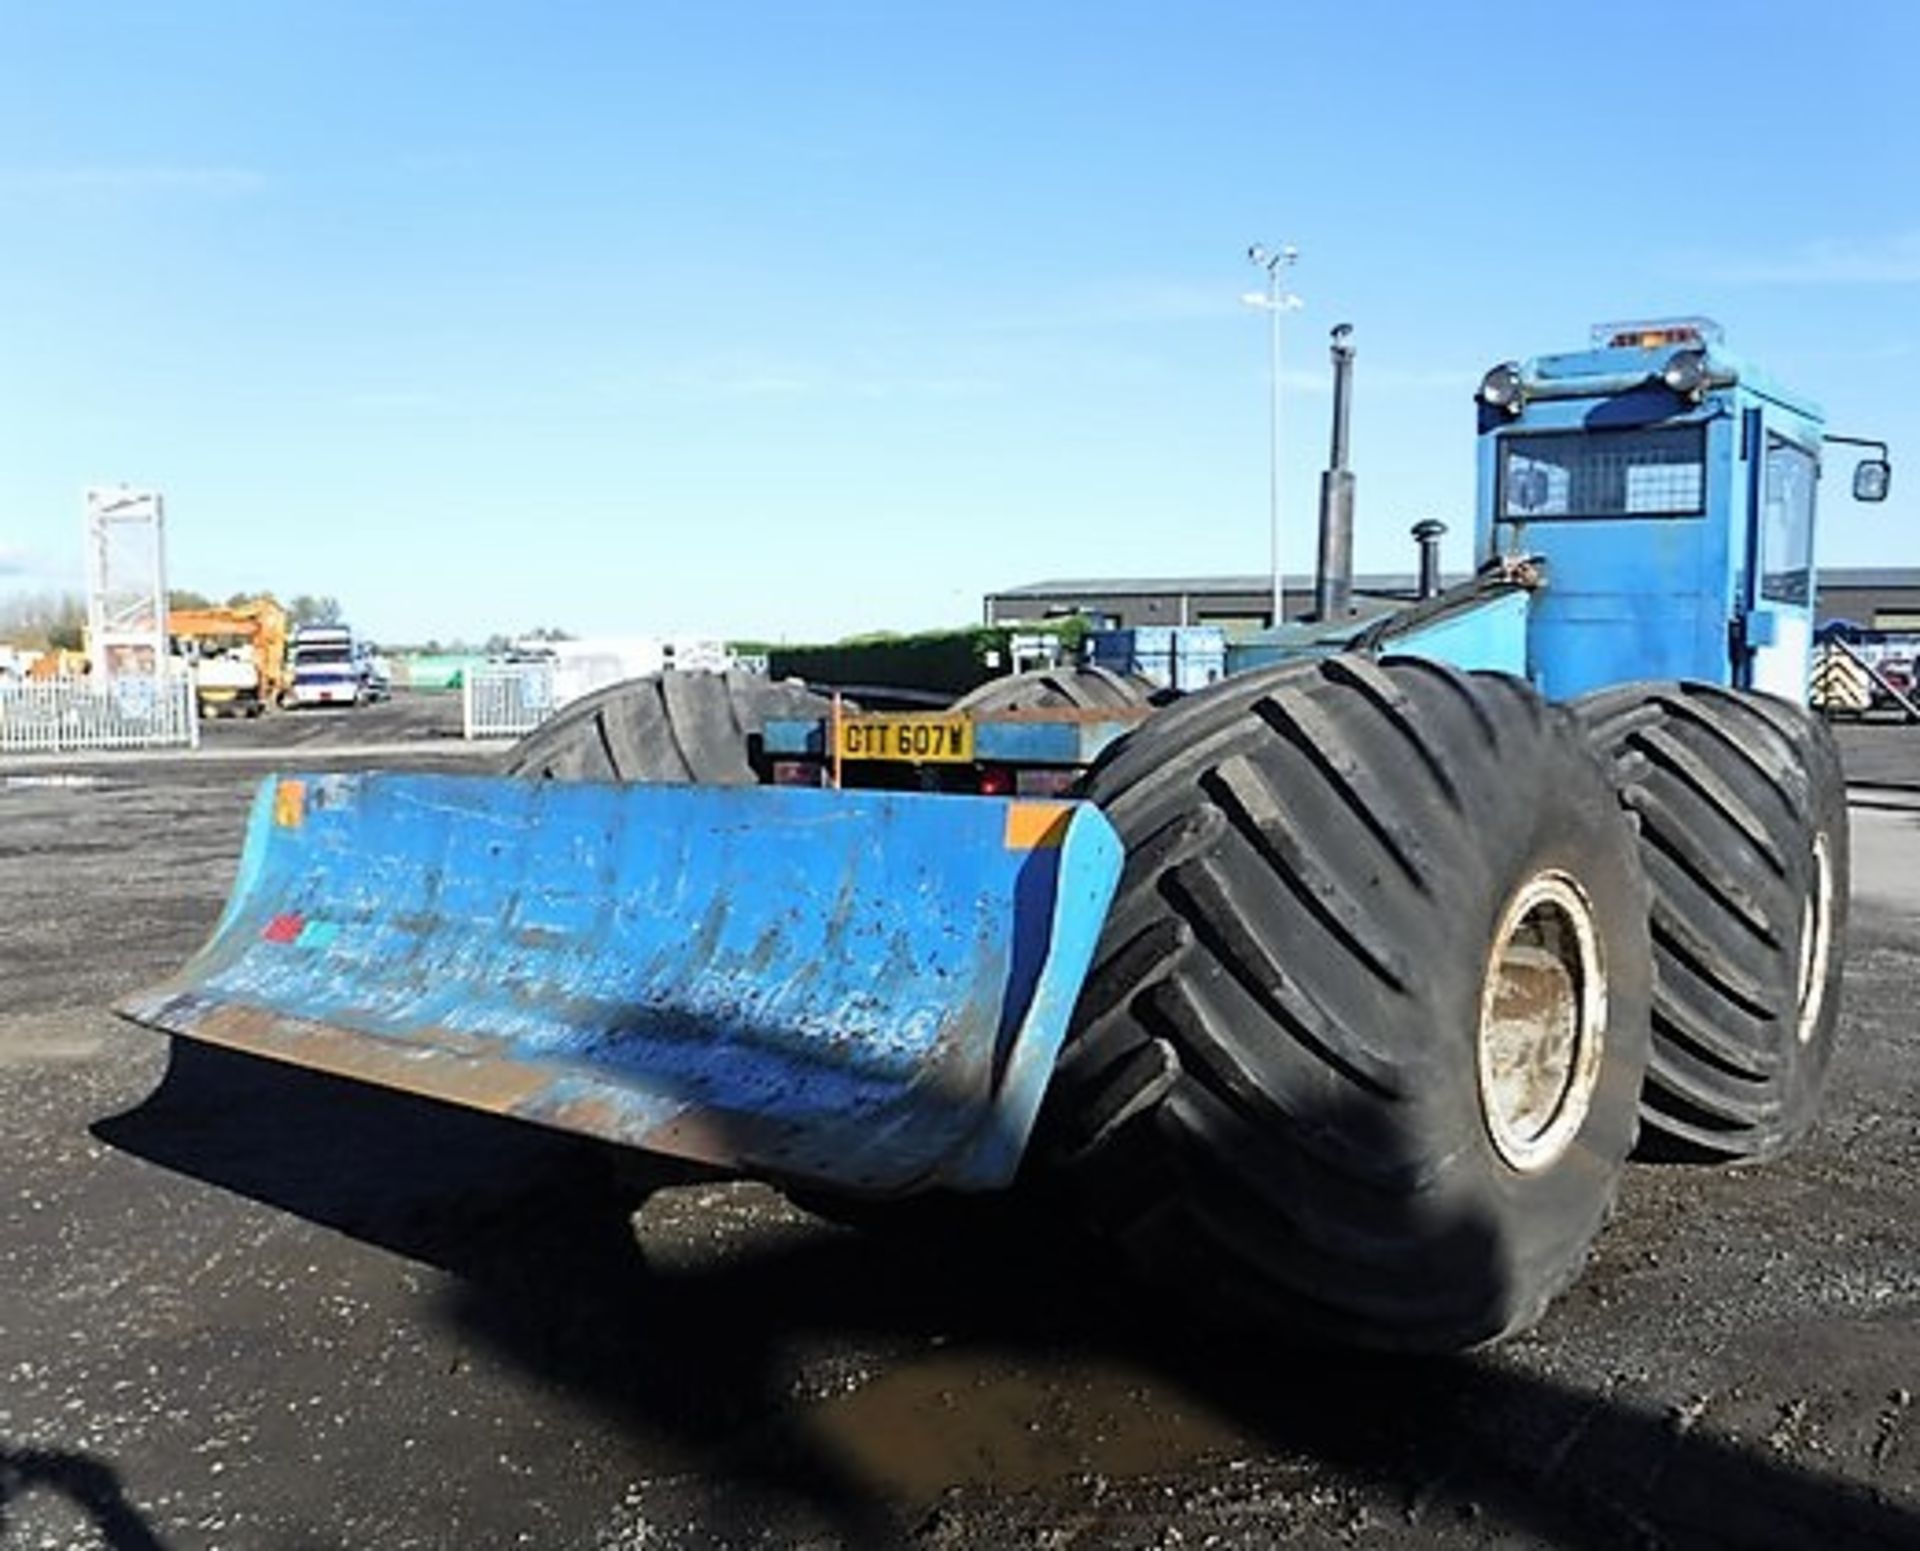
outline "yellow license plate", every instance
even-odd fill
[[[839,756],[847,761],[891,761],[925,763],[971,763],[974,758],[974,726],[965,716],[904,714],[865,714],[844,719],[839,728]]]

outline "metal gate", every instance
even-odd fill
[[[464,736],[468,739],[510,738],[524,735],[540,725],[557,709],[553,663],[546,661],[514,663],[490,663],[467,667],[462,682]]]
[[[78,679],[0,684],[0,753],[46,753],[178,747],[197,748],[199,730],[192,679],[184,675],[144,676],[120,674],[107,684]]]

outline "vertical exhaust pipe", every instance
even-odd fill
[[[1419,547],[1418,580],[1418,598],[1424,600],[1436,596],[1442,589],[1440,550],[1440,539],[1448,531],[1445,524],[1437,519],[1427,518],[1415,524],[1410,531]]]
[[[1355,349],[1351,341],[1352,325],[1341,323],[1332,330],[1330,350],[1333,368],[1333,415],[1329,466],[1321,478],[1318,560],[1315,597],[1316,616],[1322,621],[1350,616],[1351,604],[1354,501],[1354,476],[1348,466],[1352,374]]]

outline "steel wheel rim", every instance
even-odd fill
[[[1564,1153],[1583,1125],[1597,1085],[1606,1015],[1606,978],[1593,906],[1571,875],[1552,869],[1535,875],[1517,890],[1502,913],[1487,960],[1476,1041],[1479,1100],[1487,1133],[1500,1157],[1517,1172],[1531,1173],[1546,1169]]]
[[[1803,1045],[1811,1040],[1824,1005],[1834,906],[1830,847],[1826,833],[1815,835],[1812,851],[1814,873],[1813,886],[1803,907],[1799,980],[1797,1039]]]

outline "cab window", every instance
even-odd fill
[[[1802,605],[1809,602],[1818,461],[1810,452],[1776,435],[1769,435],[1766,454],[1761,525],[1761,597],[1766,600]]]
[[[1510,436],[1503,438],[1499,477],[1499,510],[1501,521],[1522,522],[1592,519],[1702,516],[1706,493],[1705,426],[1696,425]]]

